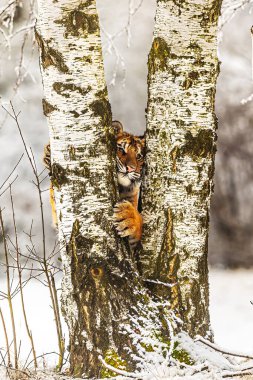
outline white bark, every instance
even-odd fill
[[[130,353],[135,351],[135,341],[121,330],[123,324],[131,324],[129,316],[137,314],[149,303],[149,296],[141,284],[138,273],[129,254],[121,245],[111,222],[112,208],[116,201],[115,178],[114,137],[111,128],[111,115],[104,76],[98,20],[95,0],[39,0],[39,12],[37,24],[37,39],[40,47],[42,73],[45,94],[44,113],[48,117],[52,158],[52,182],[54,186],[64,273],[62,304],[70,335],[71,372],[75,375],[99,376],[101,367],[98,356],[114,355],[118,358],[124,354],[130,370],[135,368],[134,357]],[[162,285],[168,282],[176,283],[169,292],[173,306],[184,319],[186,328],[191,332],[195,329],[197,316],[204,320],[196,332],[203,333],[209,327],[206,264],[206,252],[208,213],[212,177],[215,130],[215,120],[213,106],[217,68],[216,47],[217,2],[213,0],[195,0],[194,4],[175,0],[160,1],[158,3],[154,39],[149,58],[149,90],[147,148],[147,167],[144,191],[144,219],[145,225],[141,257],[145,276],[158,283],[156,287],[166,288],[161,294],[167,298],[170,287]],[[161,327],[162,335],[166,337],[166,331]]]
[[[196,0],[192,1],[158,0],[153,43],[149,57],[149,92],[146,142],[147,146],[146,169],[143,196],[143,213],[144,225],[142,263],[145,275],[150,278],[159,278],[163,281],[174,283],[170,295],[173,306],[184,321],[184,328],[192,334],[205,334],[209,328],[207,262],[207,244],[209,209],[212,186],[216,133],[216,119],[214,111],[214,99],[218,69],[217,50],[217,23],[221,0]],[[166,290],[157,290],[164,293]]]
[[[83,2],[79,0],[39,0],[39,11],[36,32],[41,54],[41,64],[45,98],[43,102],[44,112],[48,119],[50,135],[52,170],[52,180],[55,196],[64,275],[62,286],[62,308],[68,325],[70,337],[71,369],[74,375],[86,374],[93,377],[99,373],[101,364],[98,360],[98,354],[106,355],[107,350],[114,349],[119,353],[126,342],[126,337],[120,337],[119,325],[125,317],[127,304],[134,304],[132,287],[135,282],[130,278],[132,268],[127,255],[119,244],[111,219],[117,196],[115,182],[114,133],[111,126],[111,113],[104,76],[98,17],[95,0],[87,0]]]
[[[77,217],[80,223],[80,232],[85,234],[86,238],[96,238],[98,245],[91,248],[96,252],[102,240],[106,235],[109,244],[115,244],[108,233],[101,229],[100,225],[94,223],[94,215],[93,210],[98,210],[105,215],[111,214],[111,200],[106,191],[102,191],[102,194],[96,193],[85,176],[80,176],[80,170],[88,170],[94,181],[105,176],[105,162],[108,167],[108,152],[101,150],[101,134],[97,132],[98,128],[108,128],[108,125],[100,126],[101,119],[99,113],[94,112],[93,106],[100,106],[99,91],[104,91],[104,97],[102,101],[105,105],[105,110],[108,114],[107,95],[101,54],[99,30],[98,25],[94,34],[88,34],[88,30],[84,29],[89,23],[89,18],[94,22],[99,23],[94,2],[85,2],[92,4],[88,8],[85,3],[81,8],[79,0],[62,0],[56,2],[41,0],[39,4],[39,11],[36,29],[44,46],[42,54],[43,79],[45,99],[44,108],[48,118],[50,137],[52,167],[56,163],[55,171],[62,171],[55,176],[68,176],[66,183],[62,177],[62,184],[54,186],[58,215],[60,240],[64,246],[69,244],[74,223]],[[73,311],[73,324],[77,314],[77,310],[74,300],[68,296],[72,293],[71,288],[70,274],[68,269],[64,281],[63,297],[68,303],[68,307]],[[64,268],[70,268],[70,257],[63,252]],[[87,10],[87,25],[80,19],[86,17],[80,10]],[[80,192],[85,189],[85,193],[81,199]],[[90,162],[91,151],[95,159]],[[74,28],[79,21],[81,28]],[[78,197],[75,203],[74,197]]]

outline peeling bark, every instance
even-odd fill
[[[174,284],[171,289],[160,285],[153,290],[164,297],[170,299],[174,309],[184,322],[184,328],[192,336],[210,334],[207,250],[210,199],[213,186],[214,162],[217,122],[214,110],[216,83],[219,67],[217,56],[217,24],[222,0],[158,0],[153,41],[148,60],[148,101],[146,143],[147,147],[146,168],[142,199],[144,228],[142,243],[143,248],[141,253],[142,271],[146,278]]]

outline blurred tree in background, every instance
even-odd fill
[[[248,267],[253,265],[253,178],[252,172],[253,156],[253,137],[252,130],[253,112],[251,95],[253,91],[252,80],[251,44],[252,6],[250,1],[236,1],[229,2],[228,0],[224,3],[230,6],[231,11],[222,29],[221,41],[219,47],[219,57],[221,61],[221,71],[218,79],[216,101],[216,112],[219,122],[215,177],[214,183],[215,187],[211,205],[211,224],[209,244],[209,257],[211,264],[226,267]],[[237,6],[243,3],[247,6],[236,12]],[[229,19],[230,14],[234,14],[234,18]]]
[[[218,143],[218,150],[216,158],[215,191],[211,205],[212,209],[209,257],[212,264],[232,267],[240,265],[247,267],[252,264],[253,237],[251,231],[253,222],[252,203],[253,189],[252,169],[252,147],[251,128],[252,112],[251,102],[241,105],[241,100],[248,97],[252,92],[251,67],[251,46],[250,29],[252,22],[250,13],[251,1],[226,1],[225,5],[232,4],[229,16],[234,13],[234,18],[224,23],[222,40],[219,47],[221,64],[221,72],[218,82],[216,107],[219,120]],[[146,63],[150,45],[155,7],[155,1],[144,2],[131,18],[128,38],[126,32],[129,25],[128,4],[108,0],[108,6],[98,0],[98,5],[102,26],[102,35],[106,67],[106,77],[109,84],[109,97],[114,109],[114,118],[122,120],[127,130],[139,133],[143,132],[145,123],[146,85],[147,72]],[[10,2],[18,6],[13,14],[13,6],[4,11],[9,2],[6,0],[1,2],[0,21],[0,93],[2,105],[13,98],[13,88],[16,95],[13,102],[16,108],[22,110],[20,118],[35,154],[42,155],[44,144],[49,140],[45,119],[41,111],[42,88],[38,63],[38,55],[33,36],[30,32],[33,27],[35,18],[31,9],[35,2],[31,0],[24,2],[20,1]],[[0,113],[1,124],[0,137],[1,162],[6,162],[1,167],[1,177],[5,179],[22,151],[22,146],[15,142],[11,150],[7,148],[15,136],[5,113],[1,108]],[[36,198],[29,189],[29,181],[19,182],[17,208],[25,217],[18,222],[21,229],[29,224],[31,215],[36,216]],[[19,178],[28,178],[28,164],[23,161],[19,167]],[[50,225],[50,211],[48,206],[48,235],[54,241],[54,232]],[[14,20],[13,29],[9,27],[11,20]],[[114,15],[109,12],[113,7]],[[36,232],[36,222],[34,228]]]

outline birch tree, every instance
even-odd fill
[[[184,322],[184,329],[193,336],[207,334],[210,328],[209,313],[208,269],[207,258],[210,198],[213,186],[214,160],[217,122],[214,110],[214,105],[217,75],[219,70],[219,63],[217,57],[217,25],[222,0],[198,0],[192,1],[158,0],[153,41],[148,61],[148,104],[146,142],[147,150],[143,197],[143,211],[144,227],[142,261],[144,275],[150,278],[174,284],[168,294],[168,288],[159,286],[156,291],[170,297],[171,303]]]
[[[39,0],[38,5],[39,10],[36,31],[36,36],[40,50],[41,66],[44,89],[43,109],[48,121],[50,134],[52,183],[54,188],[64,276],[62,284],[62,309],[69,329],[71,373],[75,376],[101,376],[101,364],[99,354],[105,358],[122,356],[126,357],[130,369],[132,360],[126,349],[132,347],[131,338],[121,331],[120,325],[129,323],[128,313],[135,315],[149,297],[141,287],[140,277],[131,258],[130,253],[117,236],[112,223],[113,208],[117,199],[117,188],[115,184],[115,143],[111,112],[104,75],[98,18],[95,0],[63,0],[59,1]]]
[[[154,36],[149,58],[147,133],[147,160],[143,197],[144,235],[138,266],[127,244],[117,237],[111,218],[118,194],[115,178],[115,141],[110,107],[104,75],[96,0],[38,0],[39,10],[36,31],[36,36],[40,50],[44,94],[43,107],[48,120],[50,134],[52,183],[54,187],[64,275],[62,286],[62,309],[69,328],[71,373],[75,376],[100,376],[103,360],[112,359],[124,368],[134,370],[138,367],[137,350],[150,350],[150,339],[147,329],[154,330],[152,334],[160,339],[162,350],[167,347],[169,354],[173,353],[172,329],[168,318],[168,301],[184,322],[184,328],[192,335],[198,333],[205,335],[209,330],[207,260],[207,237],[209,204],[212,185],[215,136],[214,93],[218,66],[216,51],[216,32],[220,1],[208,0],[181,1],[171,0],[158,0]],[[161,357],[164,362],[164,352]]]

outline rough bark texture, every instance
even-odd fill
[[[54,187],[64,273],[62,288],[62,308],[69,328],[71,372],[76,376],[101,377],[101,365],[97,355],[113,358],[128,369],[136,369],[133,357],[126,352],[135,352],[136,342],[127,333],[123,334],[122,327],[130,324],[139,313],[142,325],[144,306],[149,304],[150,296],[142,286],[140,278],[128,250],[124,248],[115,233],[111,220],[112,208],[117,199],[115,172],[115,153],[114,134],[111,128],[111,113],[104,76],[98,17],[95,0],[39,0],[39,11],[36,34],[41,54],[41,65],[45,96],[43,107],[49,123],[52,161],[52,182]],[[154,37],[149,59],[149,90],[146,174],[144,188],[143,210],[145,226],[141,256],[143,274],[147,278],[176,284],[171,288],[157,284],[154,290],[170,300],[184,321],[184,326],[192,336],[197,333],[204,335],[209,328],[207,269],[207,237],[209,204],[212,185],[216,122],[214,112],[214,97],[218,64],[216,54],[216,27],[220,3],[213,0],[178,1],[160,0],[158,4]],[[147,317],[149,327],[160,318],[161,305],[152,317]],[[154,335],[163,338],[167,333],[161,314],[160,333],[155,330]],[[125,331],[139,333],[135,324]]]
[[[98,18],[95,0],[82,1],[78,0],[39,0],[39,10],[36,33],[41,55],[41,66],[45,98],[43,102],[44,112],[48,119],[50,133],[52,172],[52,180],[55,194],[64,276],[62,287],[62,308],[68,325],[70,337],[70,354],[71,370],[74,375],[101,376],[101,364],[97,357],[100,353],[105,359],[108,352],[118,357],[123,353],[123,346],[130,344],[127,336],[120,333],[120,326],[123,321],[127,323],[128,314],[137,301],[134,295],[134,288],[138,280],[126,250],[121,245],[113,227],[111,218],[116,197],[114,133],[111,128],[111,112],[104,75]]]
[[[222,0],[158,0],[153,41],[149,57],[147,129],[146,138],[147,150],[145,182],[143,188],[143,216],[144,220],[143,251],[141,255],[144,277],[175,284],[168,293],[168,287],[161,285],[155,291],[171,299],[172,305],[184,322],[184,327],[192,336],[197,334],[206,335],[210,330],[208,309],[209,303],[207,255],[207,247],[210,200],[213,184],[215,146],[217,122],[214,111],[214,105],[216,82],[219,66],[217,55],[217,23]]]

